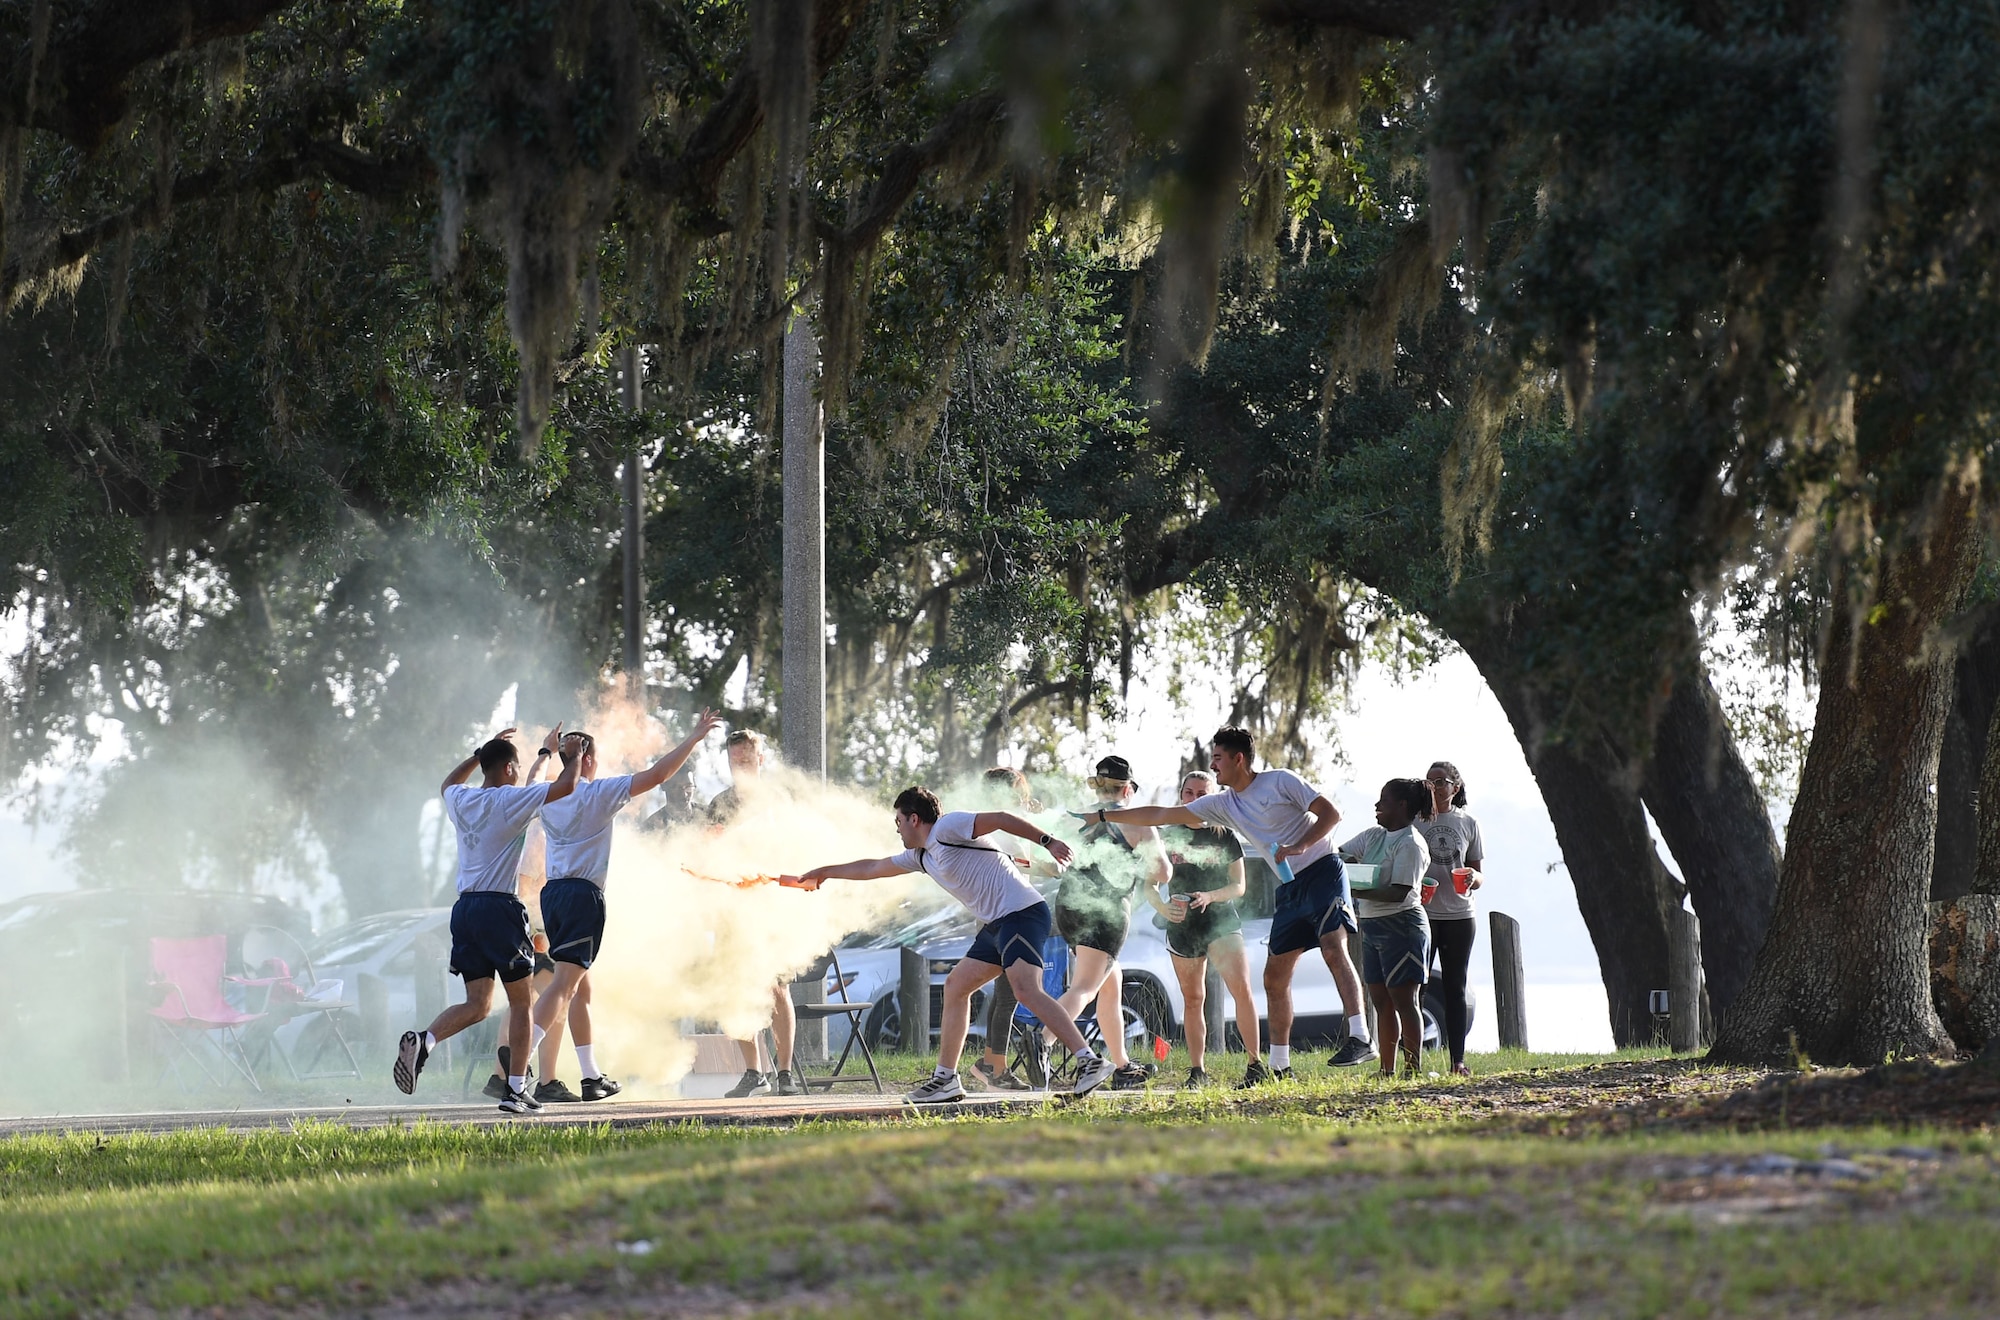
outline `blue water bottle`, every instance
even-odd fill
[[[1288,884],[1294,881],[1295,875],[1288,861],[1277,858],[1275,845],[1266,844],[1263,849],[1265,857],[1278,877],[1280,884]]]

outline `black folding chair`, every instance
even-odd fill
[[[844,1015],[849,1019],[848,1039],[829,1073],[809,1076],[795,1057],[794,1066],[799,1081],[809,1094],[815,1087],[827,1092],[839,1084],[872,1084],[879,1095],[884,1092],[870,1044],[866,1037],[865,1018],[874,1005],[872,1001],[851,1001],[846,994],[846,978],[841,970],[836,951],[830,951],[826,967],[817,973],[823,976],[829,969],[834,993],[838,995],[837,1001],[794,1005],[795,1018],[799,1021],[822,1021]],[[869,1076],[842,1074],[857,1044]]]

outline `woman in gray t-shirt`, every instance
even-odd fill
[[[1418,821],[1415,828],[1424,836],[1430,855],[1429,875],[1437,884],[1428,915],[1439,965],[1444,1021],[1441,1025],[1455,1075],[1470,1075],[1464,1059],[1469,1017],[1466,994],[1469,965],[1476,938],[1477,926],[1471,892],[1481,887],[1484,859],[1483,842],[1477,820],[1463,810],[1467,800],[1458,767],[1447,761],[1435,761],[1426,773],[1426,786],[1433,802],[1430,819]],[[1461,867],[1470,871],[1465,895],[1458,893],[1452,872]]]

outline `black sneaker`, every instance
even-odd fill
[[[1022,1092],[1032,1089],[1029,1084],[1017,1076],[1009,1069],[1005,1067],[995,1068],[983,1058],[974,1063],[974,1071],[992,1090]]]
[[[560,1079],[550,1079],[533,1088],[532,1098],[539,1103],[580,1103],[583,1098],[574,1092]]]
[[[523,1092],[510,1089],[497,1106],[503,1113],[520,1114],[539,1110],[541,1106],[532,1096]]]
[[[1372,1044],[1350,1034],[1328,1060],[1330,1066],[1339,1067],[1350,1067],[1374,1060],[1375,1052]]]
[[[397,1088],[405,1094],[413,1094],[416,1081],[427,1061],[430,1050],[424,1039],[424,1032],[406,1031],[400,1039],[397,1057],[392,1068],[392,1077]]]
[[[505,1078],[501,1075],[496,1073],[489,1076],[482,1089],[484,1095],[494,1099],[504,1099],[507,1092]]]
[[[770,1089],[770,1080],[760,1071],[753,1068],[745,1071],[737,1084],[725,1093],[725,1098],[745,1098],[752,1095],[768,1093]]]
[[[929,1104],[955,1102],[964,1099],[965,1092],[960,1078],[956,1072],[943,1076],[933,1075],[918,1085],[905,1095],[906,1101],[915,1104]]]
[[[1211,1085],[1211,1079],[1203,1067],[1192,1067],[1189,1072],[1183,1084],[1183,1089],[1202,1089]]]
[[[1146,1086],[1152,1075],[1144,1066],[1129,1062],[1126,1065],[1116,1068],[1112,1075],[1110,1086],[1114,1090],[1140,1089]]]
[[[593,1078],[583,1078],[581,1085],[581,1099],[586,1102],[601,1100],[618,1094],[622,1088],[620,1084],[605,1075]]]
[[[781,1069],[776,1074],[775,1093],[784,1096],[802,1096],[807,1094],[807,1088],[797,1081],[790,1070]]]
[[[1253,1058],[1246,1067],[1244,1078],[1237,1089],[1249,1090],[1272,1082],[1276,1077],[1261,1058]]]

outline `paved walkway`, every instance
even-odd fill
[[[0,1119],[0,1137],[42,1133],[83,1132],[111,1133],[164,1132],[197,1128],[222,1128],[240,1133],[285,1126],[301,1120],[331,1121],[357,1128],[409,1125],[422,1119],[483,1127],[509,1123],[607,1124],[621,1129],[659,1122],[689,1122],[718,1126],[793,1126],[814,1120],[893,1121],[917,1115],[994,1115],[1033,1111],[1052,1098],[1044,1093],[977,1093],[955,1104],[917,1108],[895,1095],[855,1095],[784,1098],[761,1097],[738,1100],[607,1101],[547,1106],[537,1114],[512,1116],[500,1113],[493,1102],[367,1106],[251,1108],[135,1114],[102,1114]]]

